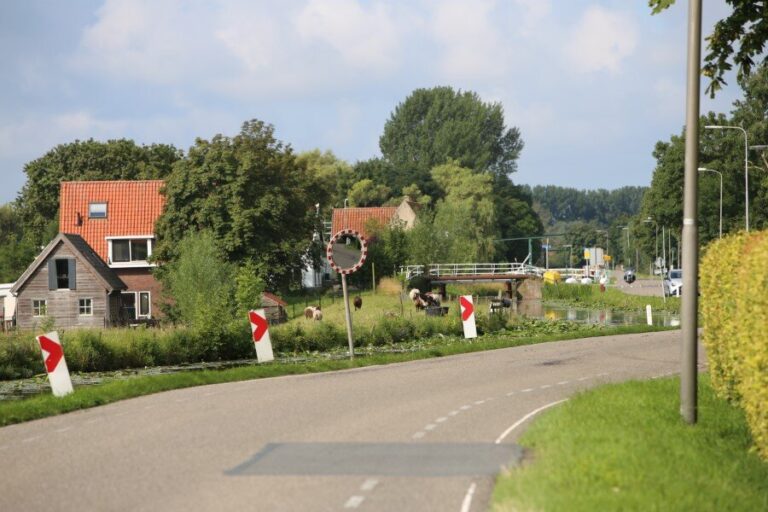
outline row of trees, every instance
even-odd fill
[[[70,180],[118,180],[163,179],[167,206],[156,226],[158,241],[153,255],[165,264],[159,274],[172,289],[174,263],[180,261],[189,236],[199,232],[210,238],[220,259],[236,269],[249,268],[270,289],[287,289],[298,283],[305,264],[322,256],[322,249],[309,245],[314,233],[322,231],[322,218],[329,218],[332,207],[398,204],[405,194],[422,205],[417,228],[410,234],[397,233],[399,228],[379,227],[376,253],[382,258],[380,270],[388,270],[402,264],[441,261],[465,261],[524,258],[527,250],[508,250],[495,242],[499,238],[542,233],[542,224],[533,209],[530,191],[515,185],[509,178],[523,145],[518,129],[505,127],[501,105],[484,102],[474,93],[440,87],[416,90],[396,108],[385,125],[380,142],[382,157],[350,164],[330,153],[317,150],[295,154],[291,147],[276,139],[273,126],[258,120],[247,121],[236,136],[217,135],[209,140],[200,139],[185,153],[172,146],[159,144],[140,146],[129,140],[79,141],[58,146],[25,166],[27,181],[15,202],[0,209],[0,265],[4,282],[14,280],[57,231],[59,182]]]

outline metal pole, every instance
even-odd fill
[[[345,311],[346,323],[349,347],[350,359],[354,359],[354,349],[351,314],[350,309],[349,302],[348,289],[347,287],[346,274],[341,273],[343,296]]]
[[[698,304],[698,261],[699,257],[697,217],[698,185],[697,176],[699,141],[700,88],[701,32],[701,0],[689,0],[688,31],[685,157],[683,236],[683,291],[681,314],[681,330],[682,352],[680,400],[680,413],[687,424],[695,424],[697,420],[697,364],[698,320],[697,316]]]
[[[748,167],[748,143],[747,132],[742,127],[742,131],[744,135],[745,143],[745,215],[746,231],[749,232],[749,190]]]

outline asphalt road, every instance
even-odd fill
[[[514,464],[521,454],[514,443],[534,412],[583,390],[609,382],[660,376],[679,370],[679,331],[566,341],[339,372],[268,379],[193,388],[148,396],[0,429],[0,511],[114,510],[311,511],[474,511],[487,509],[496,473],[501,465]]]
[[[663,297],[663,290],[661,280],[658,276],[648,279],[636,279],[635,283],[629,284],[623,280],[623,272],[618,271],[614,271],[615,287],[621,290],[622,292],[633,295],[652,296]]]

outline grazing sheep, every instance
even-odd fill
[[[304,311],[304,315],[306,319],[322,320],[322,314],[320,306],[307,306]]]
[[[353,304],[356,311],[357,310],[361,309],[362,305],[362,299],[360,296],[356,296],[353,300]]]
[[[323,318],[323,316],[322,312],[318,306],[314,311],[313,314],[313,320],[317,321],[321,321]]]

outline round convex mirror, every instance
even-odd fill
[[[349,274],[358,270],[364,262],[367,254],[367,245],[365,239],[358,232],[351,230],[343,230],[335,234],[327,246],[327,257],[331,265],[336,272],[343,274]]]

